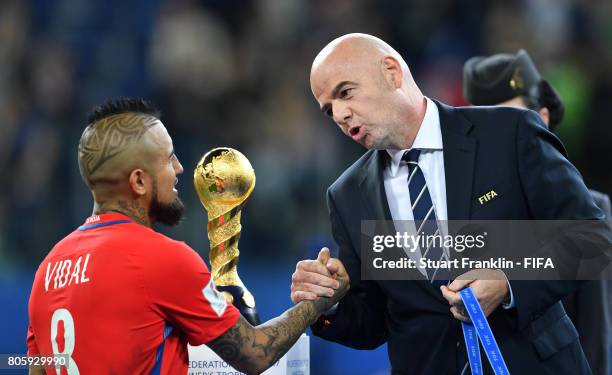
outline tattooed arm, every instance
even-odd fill
[[[272,365],[290,349],[304,331],[318,319],[320,315],[342,298],[349,288],[348,279],[344,270],[336,274],[340,285],[331,298],[321,297],[313,301],[302,301],[276,318],[270,320],[256,327],[252,326],[241,316],[236,324],[225,333],[208,344],[208,346],[233,367],[238,370],[250,374],[259,374]]]

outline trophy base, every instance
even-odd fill
[[[225,294],[226,293],[230,295],[232,300],[230,302],[239,310],[241,314],[251,325],[256,326],[262,324],[255,306],[254,299],[250,292],[243,286],[229,285],[217,285],[217,290]]]

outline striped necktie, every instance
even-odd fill
[[[405,152],[401,159],[407,163],[409,170],[408,185],[412,210],[417,231],[416,234],[426,238],[432,238],[428,236],[441,236],[438,226],[436,215],[429,191],[422,171],[418,164],[421,149],[412,149]],[[442,247],[436,245],[440,244],[439,239],[435,244],[427,243],[426,248],[421,247],[421,256],[429,260],[435,261],[442,260],[448,260],[448,256],[444,252]],[[444,268],[427,268],[427,277],[434,286],[439,286],[447,283],[450,277],[448,269]]]

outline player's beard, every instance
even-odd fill
[[[183,203],[178,196],[170,203],[166,203],[160,202],[158,198],[157,183],[156,178],[153,179],[153,197],[149,209],[149,214],[153,221],[169,226],[175,226],[182,220],[185,208]]]

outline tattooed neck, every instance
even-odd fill
[[[120,199],[114,204],[105,204],[98,206],[94,207],[94,214],[101,214],[111,212],[116,212],[124,215],[129,217],[136,222],[140,224],[148,227],[152,227],[151,221],[145,209],[141,205],[138,201],[134,200],[130,201]]]

